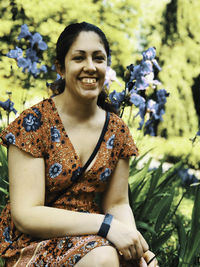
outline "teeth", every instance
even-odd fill
[[[87,84],[91,83],[95,83],[96,81],[96,79],[94,78],[83,78],[82,81],[84,83],[89,83]]]

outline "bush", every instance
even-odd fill
[[[185,188],[177,203],[177,186],[180,185],[180,180],[177,174],[179,169],[183,166],[182,160],[177,163],[167,171],[163,172],[162,167],[163,161],[157,169],[149,170],[151,159],[150,159],[141,170],[136,168],[138,162],[146,155],[142,155],[139,159],[132,160],[129,180],[130,190],[130,199],[136,222],[138,228],[143,234],[145,238],[148,242],[152,251],[157,254],[157,258],[160,266],[170,266],[187,267],[199,266],[195,265],[200,247],[200,229],[199,225],[200,211],[200,186],[196,186],[194,198],[195,199],[194,204],[191,223],[184,218],[182,220],[183,215],[178,214],[177,210],[181,202],[186,196],[190,190]]]

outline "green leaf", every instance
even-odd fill
[[[192,215],[191,228],[191,230],[187,239],[187,244],[185,254],[183,260],[185,262],[193,263],[192,262],[197,253],[199,253],[200,249],[200,186],[198,186],[197,188],[196,186],[195,198]]]
[[[155,230],[156,232],[160,232],[161,225],[162,225],[166,217],[166,216],[170,214],[170,208],[173,200],[174,194],[174,192],[168,196],[164,197],[162,200],[162,209],[160,206],[160,210],[155,226]]]
[[[173,230],[170,230],[166,232],[154,241],[152,245],[153,250],[156,251],[170,238],[173,232]]]
[[[7,195],[9,195],[8,191],[5,189],[1,187],[0,186],[0,191]]]
[[[178,231],[179,245],[180,246],[178,256],[179,254],[179,263],[178,267],[181,267],[181,265],[183,261],[183,259],[185,252],[187,240],[186,235],[185,228],[182,222],[182,218],[181,217],[177,215],[176,218],[176,226]]]
[[[146,230],[154,235],[156,235],[156,233],[152,226],[150,226],[150,225],[146,223],[141,221],[138,221],[136,222],[137,226],[138,229],[142,229]]]

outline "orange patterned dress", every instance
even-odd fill
[[[69,138],[56,108],[53,98],[46,99],[26,110],[0,134],[1,144],[8,147],[10,143],[35,157],[43,157],[45,161],[45,171],[46,187],[45,206],[60,208],[74,211],[94,213],[102,213],[101,204],[101,196],[107,186],[111,174],[120,158],[126,158],[139,154],[129,130],[123,120],[113,113],[109,113],[109,120],[104,137],[101,143],[95,160],[91,168],[84,172],[77,180],[77,174],[82,167],[78,156]],[[0,219],[0,255],[6,259],[6,266],[34,266],[74,266],[83,256],[94,248],[101,246],[113,245],[107,240],[97,235],[69,236],[45,240],[40,240],[19,232],[16,228],[11,218],[9,202],[2,212]]]

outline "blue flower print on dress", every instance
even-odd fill
[[[111,172],[112,171],[108,168],[107,167],[103,173],[101,173],[100,178],[101,181],[106,182],[107,181],[109,176],[110,176]]]
[[[32,113],[28,113],[26,117],[24,117],[22,125],[25,129],[27,132],[34,131],[35,131],[40,128],[41,124],[40,117],[39,119],[36,115],[35,117]]]
[[[39,119],[41,119],[42,116],[41,113],[38,108],[32,108],[32,109],[36,114]]]
[[[15,137],[12,133],[8,133],[5,137],[8,144],[15,144]]]
[[[52,128],[51,126],[51,141],[54,142],[60,142],[60,136],[61,138],[60,131],[55,127],[57,126],[53,126]]]
[[[58,176],[62,171],[62,165],[58,163],[54,163],[50,168],[49,170],[49,174],[51,178],[54,178]]]
[[[4,230],[3,234],[5,242],[13,243],[12,242],[10,238],[10,228],[8,227],[7,226]]]
[[[112,149],[114,145],[115,135],[112,135],[108,140],[106,144],[106,146],[108,149]]]

